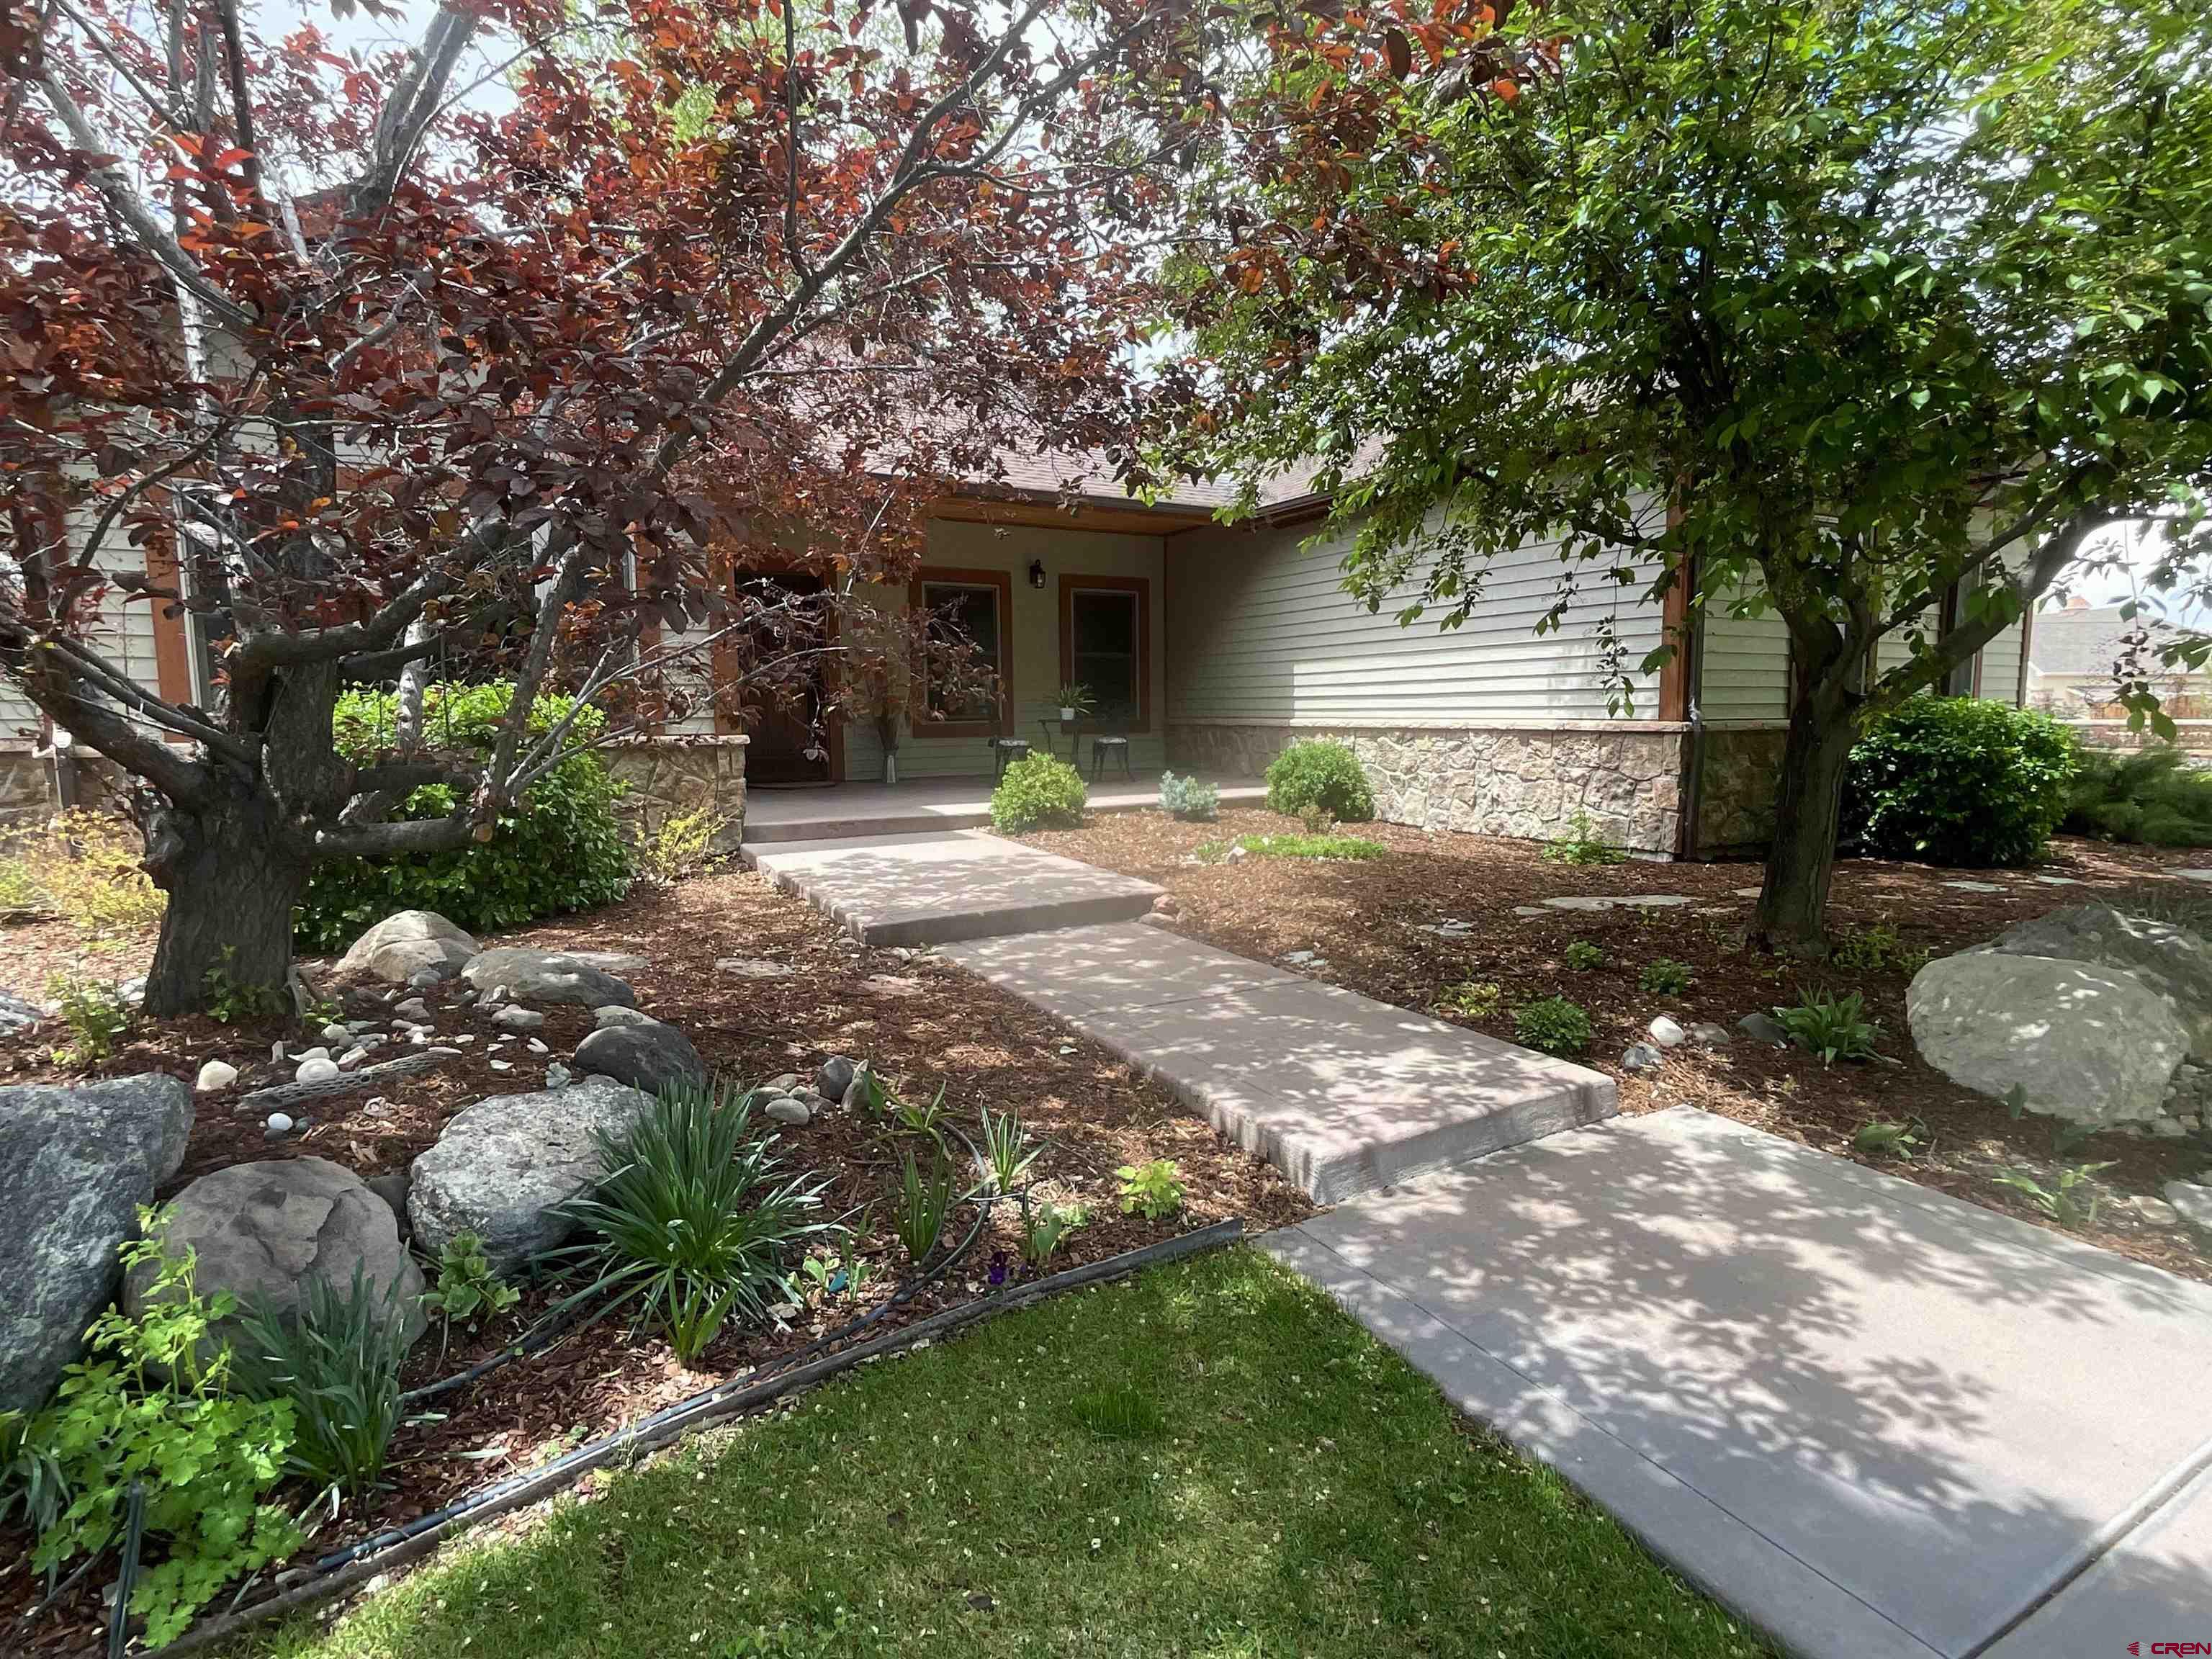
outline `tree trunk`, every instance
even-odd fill
[[[1798,694],[1792,713],[1776,797],[1776,818],[1753,931],[1754,942],[1786,955],[1816,957],[1826,955],[1826,913],[1838,836],[1842,796],[1849,752],[1856,734],[1849,698],[1839,687],[1815,686]]]
[[[198,1010],[208,1001],[210,974],[218,972],[234,984],[284,989],[290,964],[293,911],[304,889],[309,864],[295,852],[275,803],[264,795],[240,791],[204,811],[191,811],[164,803],[146,823],[148,873],[169,896],[143,1004],[148,1015],[166,1018]]]

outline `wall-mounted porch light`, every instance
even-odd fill
[[[1033,559],[1028,568],[1028,577],[1030,585],[1032,588],[1042,590],[1046,586],[1046,572],[1041,560]]]

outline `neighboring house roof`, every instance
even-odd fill
[[[2119,651],[2118,642],[2131,625],[2122,617],[2119,605],[2045,610],[2034,616],[2029,648],[2030,665],[2039,674],[2110,676]]]

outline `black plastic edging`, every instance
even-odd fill
[[[696,1431],[805,1389],[868,1359],[885,1356],[1059,1293],[1121,1278],[1137,1271],[1236,1242],[1243,1236],[1243,1221],[1236,1218],[1066,1271],[1042,1280],[951,1308],[896,1330],[757,1382],[726,1382],[572,1452],[542,1470],[481,1489],[483,1501],[460,1500],[449,1520],[243,1608],[201,1622],[162,1650],[169,1653],[189,1652],[211,1644],[266,1619],[331,1598],[380,1573],[418,1559],[446,1539],[477,1523],[552,1497],[598,1468],[658,1449]]]

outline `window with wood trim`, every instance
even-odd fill
[[[1099,726],[1139,734],[1151,729],[1151,584],[1148,578],[1066,575],[1060,578],[1060,650],[1062,682],[1087,688],[1093,705],[1087,720]]]
[[[909,720],[915,737],[987,737],[1005,734],[1006,689],[1012,677],[1012,579],[1006,572],[924,568],[913,580],[909,602],[916,612],[927,617],[930,648],[913,673],[915,696]],[[940,650],[964,652],[969,672],[955,675],[937,671],[944,667]]]

